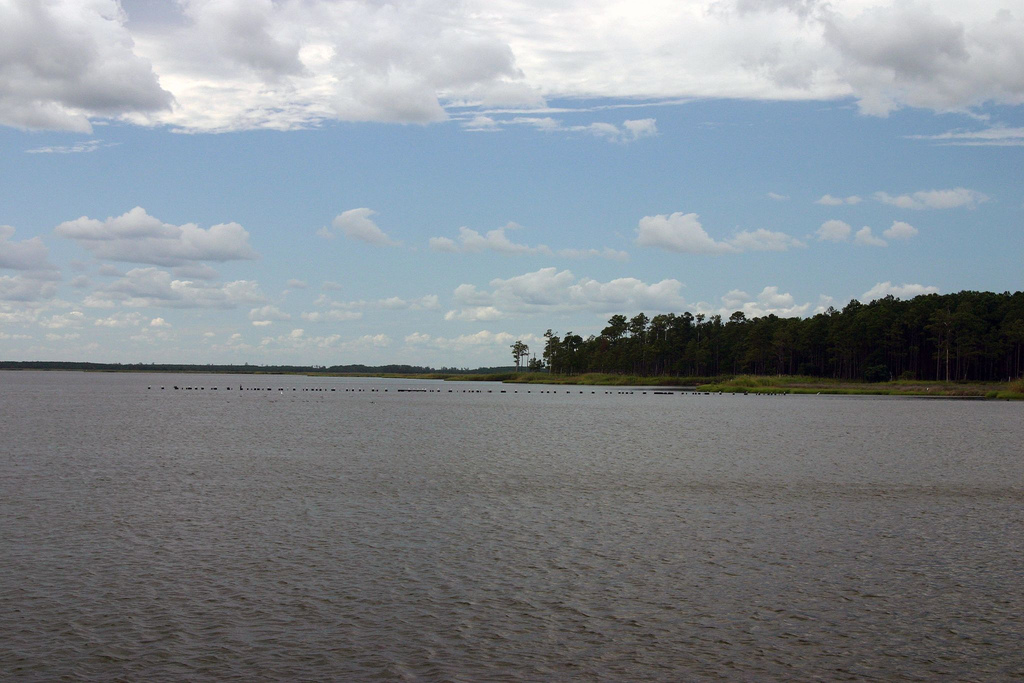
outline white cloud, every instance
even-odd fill
[[[47,319],[38,321],[40,326],[49,329],[79,328],[84,322],[85,318],[83,313],[77,310],[62,314],[54,315]]]
[[[0,275],[0,300],[29,302],[52,298],[56,293],[56,286],[54,282],[48,279],[42,279],[21,274],[12,276]]]
[[[286,284],[287,287],[291,289],[304,289],[308,287],[308,283],[305,281],[297,279],[289,279]]]
[[[975,208],[977,204],[988,201],[989,197],[983,193],[961,187],[951,189],[922,191],[897,196],[893,196],[881,191],[874,194],[875,199],[883,203],[906,209],[920,210],[927,209]]]
[[[33,154],[62,154],[91,153],[102,147],[108,147],[117,143],[108,143],[104,144],[102,140],[96,139],[77,142],[70,145],[59,145],[39,147],[25,150],[26,153]]]
[[[130,113],[150,113],[169,110],[173,97],[161,88],[149,62],[135,54],[133,40],[124,23],[125,16],[116,0],[6,0],[0,3],[0,24],[3,28],[3,38],[0,42],[0,124],[33,129],[51,129],[91,132],[90,117],[114,117]]]
[[[73,240],[100,259],[167,266],[182,266],[201,261],[224,261],[254,259],[258,257],[248,242],[249,233],[238,223],[217,224],[205,230],[192,223],[177,226],[163,222],[151,216],[141,207],[136,207],[122,215],[101,221],[83,216],[74,220],[61,223],[55,229],[56,234]]]
[[[394,240],[381,230],[371,218],[376,212],[368,208],[358,208],[345,211],[334,218],[332,222],[333,228],[346,236],[346,237],[378,246],[395,247],[400,246],[401,242]],[[333,233],[324,227],[317,233],[324,237],[333,237]]]
[[[165,320],[165,319],[161,317],[157,317],[150,320],[149,326],[153,328],[169,328],[173,326]]]
[[[506,234],[506,230],[518,230],[522,227],[512,221],[505,226],[489,231],[484,236],[475,230],[463,226],[459,228],[458,242],[446,237],[434,237],[429,240],[430,248],[435,251],[454,253],[477,253],[485,251],[491,251],[509,255],[532,254],[550,254],[551,250],[545,245],[530,246],[512,242]]]
[[[740,251],[785,251],[791,248],[807,246],[802,242],[783,233],[761,229],[757,229],[753,231],[739,231],[728,243]]]
[[[514,222],[509,222],[505,226],[489,231],[484,234],[464,226],[459,228],[458,241],[445,237],[433,237],[429,239],[429,248],[434,251],[448,253],[477,253],[488,251],[509,255],[543,254],[551,256],[554,252],[547,246],[542,244],[533,246],[514,242],[507,236],[506,231],[521,230],[522,226]],[[606,247],[602,249],[562,249],[557,251],[557,255],[573,259],[600,258],[625,262],[629,258],[627,253]]]
[[[98,326],[114,328],[121,328],[136,327],[141,324],[143,317],[139,312],[128,312],[126,313],[116,313],[106,318],[99,318],[94,321],[94,326]]]
[[[624,130],[622,135],[623,141],[627,141],[636,140],[641,138],[654,136],[658,134],[655,118],[646,118],[637,120],[625,120],[622,125]]]
[[[709,315],[720,315],[724,318],[728,318],[734,311],[742,311],[748,318],[761,317],[768,315],[775,315],[781,317],[802,317],[811,312],[813,305],[809,302],[798,304],[792,294],[779,291],[779,286],[765,286],[760,293],[753,297],[746,292],[739,290],[733,290],[722,296],[720,306],[701,302],[694,305],[695,311]]]
[[[537,104],[541,101],[534,89],[519,83],[522,75],[506,42],[482,29],[475,9],[433,0],[410,4],[341,3],[320,1],[279,3],[268,0],[220,0],[205,2],[191,0],[183,4],[188,20],[173,26],[153,26],[140,41],[140,51],[152,59],[161,75],[161,82],[174,92],[179,105],[172,113],[148,119],[192,129],[219,131],[258,127],[284,129],[304,127],[326,120],[430,123],[448,118],[441,101],[470,101],[480,105]]]
[[[985,129],[974,131],[950,131],[936,135],[917,135],[907,136],[913,139],[919,139],[935,141],[942,144],[958,146],[1024,146],[1024,127],[1013,128],[1004,126],[993,126]]]
[[[883,234],[886,238],[893,239],[909,239],[918,234],[918,230],[908,223],[900,221],[894,221],[890,228],[886,229]]]
[[[435,310],[439,308],[439,299],[437,295],[430,294],[414,299],[405,299],[395,296],[372,301],[361,300],[340,302],[331,300],[327,295],[323,294],[316,299],[316,305],[330,308],[326,311],[302,312],[301,317],[306,321],[315,323],[328,322],[340,322],[359,319],[363,317],[363,309],[396,311],[401,310],[408,311]]]
[[[341,351],[356,351],[374,348],[386,348],[392,344],[392,340],[387,334],[367,335],[351,340],[345,341],[340,334],[322,335],[306,335],[304,328],[297,328],[286,334],[275,337],[264,337],[257,346],[261,350],[273,350],[292,351],[308,349],[329,349]]]
[[[340,322],[361,319],[364,314],[360,311],[330,310],[323,312],[316,311],[312,312],[303,312],[300,317],[305,321],[314,323],[331,322]]]
[[[765,195],[770,199],[777,201],[787,201],[791,198],[787,195],[784,195],[773,192],[769,192]]]
[[[882,298],[891,295],[898,298],[907,299],[926,294],[938,293],[939,289],[934,286],[926,286],[918,284],[906,284],[894,286],[891,282],[887,281],[878,283],[873,287],[863,294],[862,298],[866,302]]]
[[[1024,52],[1020,48],[1024,17],[1004,0],[977,0],[968,5],[950,0],[876,5],[855,0],[719,0],[713,3],[654,0],[639,5],[625,0],[564,0],[556,6],[513,0],[421,0],[415,3],[243,0],[188,0],[168,5],[169,20],[128,22],[116,0],[5,0],[0,6],[0,24],[6,28],[0,72],[0,123],[29,127],[89,131],[89,117],[119,117],[138,123],[207,131],[308,128],[328,120],[428,123],[458,116],[482,131],[513,122],[497,120],[496,107],[543,108],[545,98],[627,98],[660,101],[697,97],[775,100],[832,100],[854,97],[864,113],[883,115],[904,105],[957,111],[987,102],[1015,105],[1024,101]],[[603,122],[564,127],[623,141],[653,134],[654,126],[641,119],[617,125]],[[146,5],[125,2],[128,13]]]
[[[679,309],[686,304],[680,292],[683,285],[676,279],[666,279],[651,285],[635,278],[620,278],[604,282],[588,278],[578,278],[569,271],[550,267],[506,279],[493,279],[490,283],[491,291],[483,291],[471,284],[462,284],[454,290],[454,299],[461,308],[449,311],[445,316],[445,320],[493,320],[517,315],[544,314],[578,311],[605,313],[626,310],[670,311]]]
[[[988,3],[968,9],[948,3],[892,3],[868,8],[857,14],[836,11],[827,13],[823,22],[825,39],[841,58],[836,73],[856,92],[861,112],[883,116],[902,106],[924,107],[939,110],[963,109],[987,101],[1018,104],[1024,100],[1024,84],[1019,77],[1024,51],[1020,50],[1019,36],[1024,32],[1024,16],[1014,16],[1000,3]]]
[[[819,240],[838,242],[848,240],[852,231],[851,225],[843,221],[832,219],[824,222],[818,229],[815,234],[817,235]]]
[[[286,321],[291,319],[291,315],[275,306],[269,304],[262,307],[254,308],[250,310],[248,317],[254,326],[264,326],[272,324],[275,321]]]
[[[669,215],[646,216],[640,219],[636,232],[636,243],[641,246],[656,247],[683,253],[725,253],[738,251],[735,247],[723,242],[718,242],[711,238],[699,222],[699,216],[695,213],[684,214],[679,211]]]
[[[734,253],[748,251],[784,251],[790,248],[806,246],[801,242],[783,233],[760,229],[752,231],[740,231],[727,241],[716,241],[706,232],[700,222],[698,214],[677,212],[669,215],[646,216],[640,220],[636,229],[636,243],[641,246],[656,247],[680,253]]]
[[[868,226],[864,226],[855,233],[854,240],[855,244],[866,246],[884,247],[888,245],[883,239],[879,238],[873,234],[872,229]]]
[[[593,122],[588,124],[570,125],[552,117],[514,116],[510,118],[498,119],[487,117],[475,117],[463,126],[468,130],[482,130],[493,131],[505,126],[528,126],[547,133],[563,132],[584,133],[616,143],[628,143],[644,138],[659,135],[655,118],[632,120],[624,120],[621,126],[607,122]]]
[[[17,242],[11,240],[16,230],[10,225],[0,225],[0,268],[29,271],[50,270],[56,268],[48,262],[49,250],[38,236]]]
[[[854,205],[861,202],[862,198],[856,195],[852,195],[844,198],[840,197],[835,197],[829,194],[825,194],[814,203],[826,206]]]
[[[493,306],[477,306],[462,309],[457,311],[453,310],[447,312],[443,318],[447,321],[457,320],[468,321],[491,321],[504,318],[507,315]]]
[[[416,299],[408,300],[395,296],[379,300],[375,303],[378,307],[389,310],[436,310],[439,306],[439,299],[437,295],[430,294]]]
[[[404,339],[406,346],[427,346],[437,349],[449,351],[463,351],[485,347],[506,347],[517,340],[530,344],[541,344],[543,339],[532,334],[516,335],[506,332],[492,332],[488,330],[482,330],[472,334],[461,335],[456,337],[443,337],[417,332],[407,335]]]
[[[220,284],[203,284],[192,281],[175,279],[166,271],[151,267],[131,269],[123,277],[99,289],[96,293],[99,297],[131,307],[210,308],[230,309],[244,303],[262,303],[266,298],[255,281],[241,280]]]

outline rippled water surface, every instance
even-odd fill
[[[5,372],[0,384],[0,677],[21,680],[283,679],[534,680],[826,679],[999,680],[1024,677],[1024,446],[1024,403],[830,397],[702,396],[635,391],[396,380]]]

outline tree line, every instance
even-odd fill
[[[655,376],[713,376],[735,374],[796,375],[877,381],[901,379],[960,381],[973,380],[993,381],[1024,377],[1024,293],[963,291],[949,295],[928,294],[905,300],[890,296],[864,304],[854,299],[841,310],[833,308],[807,318],[782,318],[775,315],[748,318],[739,310],[725,320],[719,315],[661,313],[650,318],[641,312],[635,316],[613,315],[600,335],[585,338],[570,331],[561,336],[549,329],[544,335],[543,362],[549,372],[563,374],[594,372]]]

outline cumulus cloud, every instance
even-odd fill
[[[458,241],[445,237],[434,237],[429,240],[430,248],[435,251],[454,253],[477,253],[485,251],[491,251],[509,255],[532,254],[550,254],[551,250],[545,245],[530,246],[513,242],[506,236],[506,231],[516,230],[522,227],[512,221],[504,226],[490,231],[483,235],[477,231],[464,226],[459,228]]]
[[[820,241],[844,242],[849,241],[852,233],[854,243],[861,246],[870,246],[883,247],[887,246],[887,242],[875,234],[870,226],[865,226],[853,233],[852,227],[846,222],[833,219],[823,223],[815,233]],[[885,237],[891,239],[907,240],[918,234],[918,230],[906,222],[894,221],[892,225],[882,233]]]
[[[255,281],[241,280],[221,284],[205,283],[175,279],[166,271],[153,267],[130,269],[123,277],[103,287],[94,294],[99,297],[131,307],[205,308],[231,309],[246,303],[263,303],[266,298]]]
[[[718,242],[711,238],[699,222],[699,216],[695,213],[684,214],[679,211],[670,215],[647,216],[641,219],[636,230],[636,243],[641,246],[656,247],[683,253],[725,253],[737,251],[735,247],[723,242]]]
[[[488,231],[484,234],[464,226],[459,228],[457,239],[446,237],[431,237],[428,242],[431,250],[446,253],[477,253],[488,251],[509,255],[521,255],[534,254],[551,255],[556,252],[558,256],[573,259],[602,258],[619,261],[625,261],[629,259],[628,253],[606,247],[602,249],[579,249],[567,248],[554,252],[546,245],[541,244],[533,246],[514,242],[508,237],[507,232],[522,229],[520,225],[514,222],[509,222],[505,226]]]
[[[179,105],[172,113],[150,119],[186,128],[217,131],[256,127],[286,129],[303,127],[329,119],[426,124],[448,118],[443,103],[468,101],[480,106],[541,103],[537,90],[524,84],[508,42],[483,29],[474,9],[433,0],[409,4],[343,3],[315,0],[299,3],[280,3],[269,0],[189,0],[182,3],[186,20],[170,25],[147,27],[142,51],[156,63],[163,83],[174,92]]]
[[[64,314],[59,314],[53,315],[48,318],[39,320],[39,325],[47,329],[79,328],[85,321],[85,315],[80,311],[75,310]]]
[[[116,0],[6,0],[0,3],[0,24],[3,28],[3,38],[0,42],[0,124],[25,128],[92,132],[90,117],[115,117],[132,113],[152,113],[170,108],[173,96],[161,87],[149,61],[137,55],[132,37],[125,26],[125,16]]]
[[[837,242],[848,240],[852,232],[851,226],[847,223],[840,220],[833,219],[824,222],[816,231],[819,240]]]
[[[375,303],[378,307],[389,310],[436,310],[439,306],[439,300],[437,295],[430,294],[416,299],[405,299],[395,296],[379,300]]]
[[[22,274],[12,276],[0,275],[0,300],[11,301],[29,302],[52,298],[56,293],[56,285],[52,280],[33,277]]]
[[[983,193],[961,187],[951,189],[920,191],[909,194],[894,196],[881,191],[874,194],[875,199],[883,203],[906,209],[919,210],[930,209],[975,208],[978,204],[988,201],[989,197]]]
[[[94,326],[114,328],[123,328],[136,327],[141,324],[143,317],[141,313],[132,311],[134,312],[117,313],[105,318],[98,318],[93,322]]]
[[[30,239],[16,242],[11,239],[15,233],[15,229],[8,225],[0,225],[0,268],[29,271],[51,270],[55,268],[48,260],[49,250],[38,236]]]
[[[492,306],[474,306],[458,310],[450,310],[445,314],[444,319],[448,321],[456,320],[469,321],[492,321],[507,317],[507,314]]]
[[[286,321],[291,319],[291,315],[275,306],[269,304],[261,307],[251,309],[249,313],[249,319],[254,326],[266,326],[271,324],[275,321]]]
[[[238,223],[217,224],[205,230],[191,223],[178,226],[163,222],[151,216],[141,207],[136,207],[121,216],[108,218],[102,221],[84,216],[74,220],[61,223],[54,229],[57,235],[73,240],[100,259],[165,266],[180,266],[200,261],[224,261],[254,259],[258,256],[249,243],[249,233]]]
[[[809,302],[797,303],[794,296],[787,292],[781,292],[779,286],[766,286],[755,297],[742,290],[731,290],[720,298],[720,305],[701,302],[694,305],[696,311],[709,315],[720,315],[725,318],[737,311],[742,311],[748,318],[761,317],[768,315],[775,315],[781,317],[803,317],[812,311],[813,304]]]
[[[318,311],[301,313],[301,318],[306,321],[314,323],[331,322],[340,322],[361,319],[364,314],[360,311],[352,311],[334,309],[322,312]]]
[[[376,212],[368,208],[358,208],[345,211],[334,218],[332,224],[334,229],[349,238],[377,246],[395,247],[401,246],[401,242],[394,240],[381,230],[371,218]],[[330,238],[335,234],[326,228],[322,228],[318,233],[321,237]]]
[[[844,198],[840,197],[835,197],[829,194],[825,194],[814,203],[826,206],[854,205],[859,203],[863,200],[860,196],[853,195]]]
[[[425,346],[440,350],[453,351],[463,351],[485,347],[505,347],[518,340],[528,344],[541,344],[543,339],[532,334],[515,335],[507,332],[492,332],[488,330],[482,330],[475,333],[451,337],[443,337],[417,332],[407,335],[404,339],[405,344],[412,347],[419,346]]]
[[[189,130],[290,129],[313,126],[327,120],[428,123],[458,116],[476,131],[514,124],[500,115],[501,108],[544,110],[545,99],[631,98],[665,102],[694,97],[781,100],[826,100],[853,97],[865,114],[884,115],[905,105],[957,111],[988,102],[1015,105],[1024,101],[1022,34],[1024,18],[1000,0],[978,0],[967,5],[946,0],[923,3],[818,2],[814,0],[721,0],[711,3],[564,0],[556,8],[513,0],[421,0],[414,3],[245,0],[186,0],[168,5],[166,21],[129,22],[116,0],[5,0],[0,6],[0,25],[6,28],[0,60],[0,121],[9,125],[89,131],[91,117],[118,117],[149,125],[169,125]],[[618,141],[635,140],[657,132],[652,119],[602,122],[555,126]]]
[[[918,230],[908,223],[900,221],[894,221],[890,227],[883,232],[884,237],[891,239],[909,239],[918,234]]]
[[[704,229],[697,214],[677,212],[669,215],[646,216],[640,220],[636,229],[636,243],[641,246],[654,247],[682,253],[698,253],[710,254],[733,253],[748,251],[784,251],[794,247],[804,246],[802,242],[783,233],[760,229],[752,231],[740,231],[727,241],[716,241]]]
[[[907,105],[942,110],[962,109],[987,101],[1017,104],[1024,100],[1024,84],[1018,76],[1024,53],[1019,48],[1019,37],[1024,29],[1024,17],[1014,16],[1006,9],[994,3],[974,8],[970,14],[957,6],[940,3],[895,3],[871,7],[857,14],[830,12],[824,15],[824,37],[841,59],[836,72],[856,92],[861,110],[866,114],[886,115],[893,110]]]
[[[740,231],[729,240],[729,244],[740,251],[785,251],[791,248],[805,246],[802,242],[783,233],[761,229],[757,229],[753,231]]]
[[[418,298],[408,299],[394,296],[376,300],[340,301],[334,301],[325,295],[321,295],[316,302],[317,306],[327,307],[327,311],[310,311],[301,313],[302,319],[312,323],[339,322],[361,319],[367,310],[410,311],[435,310],[439,308],[439,300],[437,295],[429,294]]]
[[[490,281],[490,291],[482,290],[471,284],[462,284],[454,290],[454,299],[462,308],[450,310],[445,316],[445,320],[493,320],[518,315],[580,311],[604,313],[625,310],[653,310],[662,311],[679,310],[685,302],[681,294],[682,283],[674,279],[666,279],[651,285],[635,278],[618,278],[604,283],[587,277],[578,278],[569,271],[550,267],[506,279],[494,279]]]
[[[862,246],[870,246],[883,247],[887,246],[887,242],[873,234],[872,228],[868,226],[864,226],[855,233],[854,240],[855,244]]]
[[[868,302],[877,299],[891,295],[898,298],[906,299],[926,294],[939,293],[939,289],[934,286],[926,286],[919,284],[911,284],[893,285],[890,281],[878,283],[862,295],[863,300]]]
[[[367,335],[351,340],[345,341],[340,334],[322,335],[307,335],[303,328],[295,328],[290,333],[274,337],[264,337],[259,343],[257,348],[261,350],[278,350],[291,351],[307,349],[331,349],[341,351],[355,351],[373,348],[385,348],[392,344],[391,338],[387,334]]]

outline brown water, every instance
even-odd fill
[[[1024,677],[1024,568],[1024,404],[811,396],[775,397],[624,394],[599,388],[571,389],[393,380],[6,372],[0,380],[0,677],[13,680],[114,679],[638,680],[763,679],[1001,680]]]

